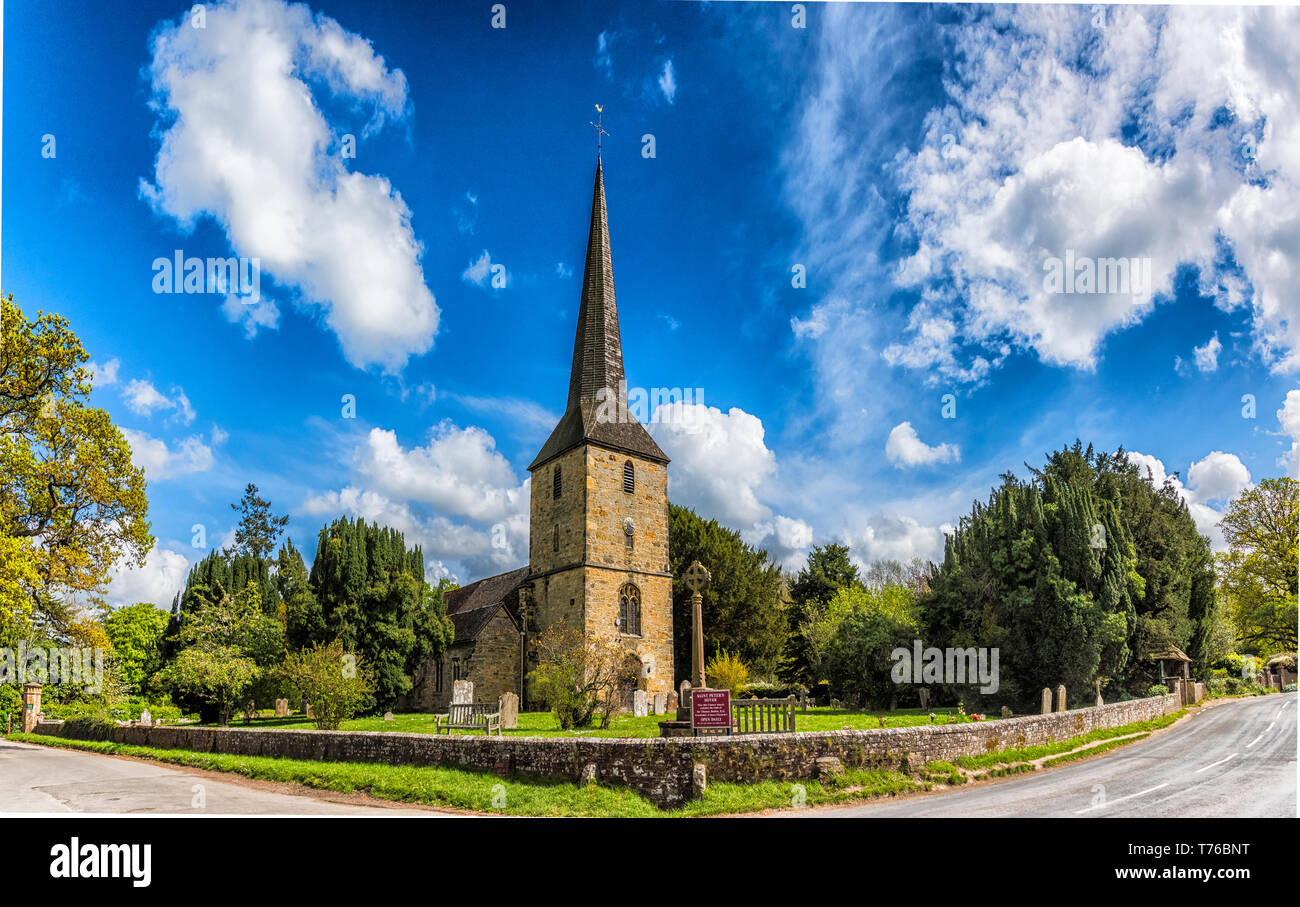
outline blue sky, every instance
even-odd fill
[[[122,426],[147,474],[156,547],[144,569],[119,572],[108,599],[167,602],[203,549],[229,541],[233,503],[250,480],[291,517],[290,534],[310,558],[319,525],[343,513],[391,523],[424,545],[431,571],[466,581],[527,562],[527,466],[558,417],[566,389],[594,171],[593,103],[604,104],[604,164],[626,365],[633,387],[702,388],[703,400],[664,409],[652,432],[672,457],[670,497],[735,528],[795,569],[812,543],[848,541],[859,559],[940,555],[943,534],[1002,474],[1080,437],[1110,450],[1123,445],[1159,476],[1171,473],[1210,538],[1226,499],[1255,480],[1296,470],[1300,447],[1300,223],[1300,63],[1294,10],[1218,9],[975,7],[808,4],[801,24],[788,4],[506,3],[505,28],[493,28],[491,5],[247,1],[206,5],[201,21],[179,4],[9,3],[5,10],[2,285],[26,311],[55,310],[69,317],[96,365],[95,398]],[[186,254],[260,260],[260,300],[154,292],[154,262]],[[1045,261],[1136,258],[1145,283],[1062,294],[1045,285]]]

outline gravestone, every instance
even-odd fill
[[[692,705],[691,694],[692,687],[689,681],[684,681],[679,685],[678,704],[676,712],[677,720],[682,721],[691,721],[691,709]]]
[[[139,722],[142,725],[148,726],[152,725],[152,719],[150,711],[148,709],[144,709],[140,715]]]
[[[500,715],[502,729],[518,729],[519,698],[514,692],[505,692],[498,699],[498,711]]]
[[[1063,712],[1067,710],[1066,705],[1066,690],[1063,684],[1062,685],[1058,685],[1056,693],[1056,712]]]
[[[287,699],[276,699],[275,710],[275,718],[285,718],[289,716],[289,708]]]
[[[1096,706],[1099,707],[1104,705],[1104,701],[1101,690],[1101,682],[1099,679],[1096,683]]]
[[[383,721],[394,721],[394,714],[390,711],[386,711],[383,717]]]
[[[598,773],[598,769],[596,763],[586,763],[583,767],[580,773],[579,783],[583,786],[593,784],[597,781]]]
[[[453,695],[452,704],[472,704],[474,695],[474,683],[469,680],[456,680],[453,684]]]
[[[1004,705],[1001,709],[1001,717],[1004,719],[1011,718],[1013,715],[1012,711],[1009,707]]]
[[[667,696],[666,706],[667,710],[675,713],[678,709],[679,703],[678,693],[674,691],[670,691]]]
[[[250,699],[244,709],[244,716],[246,721],[252,721],[255,715],[255,700]]]
[[[1041,714],[1050,714],[1052,711],[1052,693],[1050,688],[1043,688],[1041,696]]]
[[[305,705],[305,716],[310,719],[314,719],[315,717],[313,712],[311,703],[307,702]]]
[[[638,689],[633,693],[633,711],[634,717],[646,717],[648,713],[647,691]]]
[[[304,714],[308,711],[309,704],[308,700],[306,696],[302,696],[300,702],[300,707],[299,711],[303,712]]]
[[[657,693],[653,695],[652,706],[652,714],[657,715],[661,715],[665,714],[667,697],[662,693]]]
[[[928,688],[922,688],[918,691],[920,707],[924,710],[929,708],[930,698],[930,692]]]

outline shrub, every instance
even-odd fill
[[[755,698],[785,698],[792,695],[798,697],[809,690],[804,684],[762,678],[750,681],[745,688],[745,696]]]
[[[116,722],[102,715],[84,715],[70,718],[65,721],[62,727],[61,736],[73,739],[93,741],[112,741],[114,731],[117,726]]]
[[[568,627],[563,620],[548,629],[537,638],[539,665],[530,674],[537,695],[555,715],[561,729],[588,726],[595,715],[600,714],[600,728],[608,728],[611,716],[618,706],[620,689],[636,684],[640,679],[629,668],[626,651],[617,643],[587,638],[582,631]]]
[[[359,655],[346,652],[340,640],[327,644],[318,644],[290,655],[284,660],[283,671],[296,690],[310,702],[317,729],[337,730],[342,722],[373,703],[374,684]]]
[[[1170,692],[1169,687],[1163,684],[1154,684],[1148,688],[1147,695],[1151,697],[1166,695]]]
[[[730,690],[736,696],[743,695],[749,682],[749,667],[737,656],[732,655],[725,650],[719,650],[706,665],[706,682],[710,688]]]

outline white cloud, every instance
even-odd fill
[[[804,520],[777,514],[772,520],[757,523],[749,530],[741,533],[745,541],[767,551],[774,561],[788,571],[796,572],[806,563],[807,553],[812,546],[814,535],[813,527]]]
[[[117,383],[120,364],[120,359],[114,358],[101,365],[92,361],[88,362],[84,365],[91,374],[91,384],[96,387],[104,387]]]
[[[1291,446],[1288,452],[1278,458],[1277,465],[1282,466],[1291,477],[1300,479],[1300,388],[1288,391],[1281,408],[1276,413],[1283,432],[1291,441]]]
[[[665,62],[657,81],[660,91],[669,104],[673,104],[675,100],[675,96],[677,89],[677,84],[672,60],[670,58]]]
[[[673,461],[670,471],[670,498],[675,503],[692,508],[707,518],[713,518],[731,526],[748,527],[770,516],[770,509],[759,501],[758,490],[776,471],[775,455],[765,445],[763,424],[759,418],[735,407],[724,413],[716,407],[675,402],[661,405],[652,413],[650,431]]]
[[[237,255],[260,259],[261,269],[295,293],[302,306],[315,308],[338,337],[346,360],[359,367],[375,365],[397,372],[409,358],[431,349],[440,314],[419,265],[422,251],[412,232],[410,208],[385,177],[349,171],[335,150],[343,130],[333,131],[320,108],[340,103],[371,112],[360,137],[380,129],[387,118],[402,118],[407,106],[407,81],[400,70],[390,69],[364,37],[344,31],[334,19],[279,0],[242,0],[207,8],[205,29],[192,28],[187,17],[154,33],[150,66],[154,105],[164,124],[153,184],[142,182],[140,191],[160,213],[172,216],[187,230],[208,215],[221,225]],[[276,311],[261,304],[237,310],[226,304],[227,317],[244,324],[246,332],[274,325]]]
[[[132,461],[135,466],[144,470],[146,479],[150,481],[172,478],[181,475],[205,471],[211,467],[214,459],[211,448],[198,436],[190,436],[180,441],[175,448],[170,447],[166,441],[135,430],[123,428],[122,432],[132,450]]]
[[[1204,346],[1194,347],[1194,359],[1197,369],[1204,374],[1216,371],[1218,367],[1218,357],[1222,349],[1222,345],[1216,332]]]
[[[106,601],[114,607],[143,602],[148,602],[168,609],[175,594],[183,589],[191,563],[186,556],[175,551],[158,547],[156,543],[150,550],[142,567],[120,563],[111,568],[109,574],[111,580],[106,593]]]
[[[941,560],[944,549],[944,533],[953,531],[951,526],[925,526],[913,517],[894,513],[882,513],[873,517],[859,530],[849,534],[848,541],[852,549],[852,558],[860,569],[865,569],[872,561],[889,559],[905,562],[915,557],[933,561]]]
[[[175,410],[174,419],[185,425],[192,424],[196,414],[187,396],[182,388],[174,387],[170,397],[163,394],[149,381],[141,379],[133,379],[124,386],[121,393],[129,409],[140,415],[151,417],[155,411]]]
[[[888,437],[885,449],[888,459],[897,467],[907,467],[937,463],[960,461],[960,448],[956,445],[942,444],[931,446],[922,442],[910,422],[905,421],[892,429]]]
[[[494,276],[493,271],[494,267],[503,267],[498,263],[494,264],[488,251],[485,248],[478,258],[470,261],[466,269],[462,272],[461,277],[464,282],[481,287],[487,287],[490,278]],[[506,273],[505,278],[507,285],[510,280],[510,275]]]
[[[1192,463],[1187,472],[1188,482],[1187,486],[1176,476],[1170,476],[1163,461],[1153,456],[1130,450],[1127,455],[1158,488],[1168,479],[1187,506],[1199,532],[1208,537],[1214,550],[1224,550],[1225,542],[1217,524],[1222,518],[1229,501],[1251,485],[1249,470],[1236,455],[1215,450],[1201,459]]]
[[[612,74],[612,68],[613,64],[611,52],[611,47],[618,34],[607,31],[601,31],[597,37],[597,47],[594,65],[608,77]]]

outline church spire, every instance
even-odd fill
[[[565,413],[534,461],[530,469],[582,443],[589,442],[667,463],[667,457],[627,408],[626,398],[620,401],[620,395],[626,394],[625,375],[612,263],[602,165],[598,155],[582,289],[574,345],[569,388]]]

